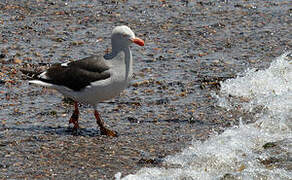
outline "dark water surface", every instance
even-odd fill
[[[124,175],[135,172],[142,167],[160,166],[160,160],[167,155],[174,154],[190,144],[191,140],[206,140],[213,131],[221,132],[227,127],[237,124],[237,117],[243,117],[243,122],[249,122],[254,114],[237,111],[229,111],[215,106],[216,100],[210,94],[219,90],[218,82],[232,77],[248,68],[266,68],[272,59],[291,48],[291,20],[291,4],[288,0],[268,1],[227,1],[219,0],[199,1],[191,0],[167,2],[162,0],[150,1],[121,0],[107,1],[77,1],[17,0],[11,1],[0,0],[0,42],[1,46],[0,65],[0,178],[45,178],[68,179],[72,177],[88,179],[105,178],[113,178],[115,173],[120,172]],[[109,126],[121,135],[117,138],[108,138],[99,134],[91,107],[82,106],[80,124],[82,128],[80,135],[74,136],[67,128],[73,107],[63,101],[62,95],[52,90],[29,85],[20,71],[21,68],[44,68],[52,63],[72,61],[106,50],[110,44],[110,35],[114,26],[123,24],[130,26],[140,38],[144,39],[146,44],[143,48],[132,46],[135,75],[131,86],[118,97],[110,102],[101,103],[98,107],[103,117]]]

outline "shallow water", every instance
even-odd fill
[[[255,115],[256,123],[244,124],[242,122],[237,126],[227,129],[221,134],[213,136],[204,142],[198,141],[194,141],[192,145],[176,155],[171,155],[165,158],[163,168],[146,168],[142,169],[135,174],[122,178],[131,180],[138,179],[233,179],[292,179],[292,163],[291,161],[292,145],[292,55],[285,54],[273,61],[268,69],[259,71],[249,70],[239,77],[222,82],[219,94],[214,94],[218,99],[218,106],[231,110],[235,108],[240,108],[250,112],[260,106],[264,108]],[[121,174],[115,174],[118,180]],[[239,99],[245,99],[243,102]]]

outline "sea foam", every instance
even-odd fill
[[[227,80],[221,83],[221,92],[213,95],[218,99],[218,106],[231,110],[240,107],[244,111],[249,112],[253,112],[255,108],[261,107],[255,117],[256,122],[248,124],[241,123],[237,126],[226,129],[223,133],[213,136],[204,142],[198,141],[194,141],[190,147],[175,155],[170,155],[164,158],[164,168],[143,168],[135,174],[131,174],[121,178],[126,180],[147,179],[159,180],[176,179],[272,179],[292,179],[291,163],[292,143],[292,63],[291,52],[284,54],[273,61],[268,69],[262,70],[258,70],[252,69],[248,70],[242,75],[236,78]],[[120,179],[121,173],[116,173],[116,179]],[[276,150],[268,150],[275,146]]]

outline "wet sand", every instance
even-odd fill
[[[0,1],[1,50],[0,59],[0,107],[1,111],[0,136],[0,179],[23,178],[88,179],[112,179],[117,172],[121,172],[123,176],[134,172],[143,167],[162,166],[161,159],[167,155],[174,154],[190,144],[192,140],[205,140],[215,132],[221,133],[225,128],[238,124],[237,120],[241,117],[245,123],[255,121],[252,115],[260,109],[256,109],[251,113],[239,111],[228,111],[216,106],[216,99],[211,95],[220,89],[219,82],[234,77],[248,68],[265,69],[273,59],[291,48],[291,7],[289,10],[289,1],[193,1],[118,1],[39,1]],[[108,102],[102,103],[98,106],[102,116],[110,127],[120,133],[118,139],[101,136],[95,122],[92,109],[85,105],[81,107],[80,135],[75,136],[67,129],[73,106],[63,101],[62,95],[52,90],[28,85],[26,78],[19,70],[23,68],[35,68],[42,69],[53,63],[72,61],[106,50],[109,46],[111,30],[115,25],[128,24],[146,43],[144,48],[132,46],[135,76],[129,88],[118,97]]]

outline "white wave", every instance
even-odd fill
[[[164,161],[165,168],[143,168],[135,174],[131,174],[123,178],[124,180],[149,179],[157,180],[180,179],[261,179],[292,179],[292,172],[283,167],[275,166],[263,163],[264,161],[268,162],[269,158],[276,156],[263,147],[264,145],[271,142],[283,142],[276,145],[280,148],[277,157],[285,157],[291,155],[292,151],[292,135],[291,131],[292,125],[292,64],[291,55],[286,53],[273,61],[268,69],[264,70],[247,70],[244,76],[231,79],[221,83],[221,89],[219,94],[215,95],[218,99],[218,105],[229,110],[240,107],[244,110],[252,112],[256,107],[261,107],[262,111],[258,112],[257,122],[245,125],[241,123],[239,126],[227,129],[222,134],[213,136],[204,142],[194,141],[191,147],[187,148],[177,155],[166,157]],[[120,179],[121,175],[119,172],[115,179]],[[291,156],[288,160],[291,169]]]

